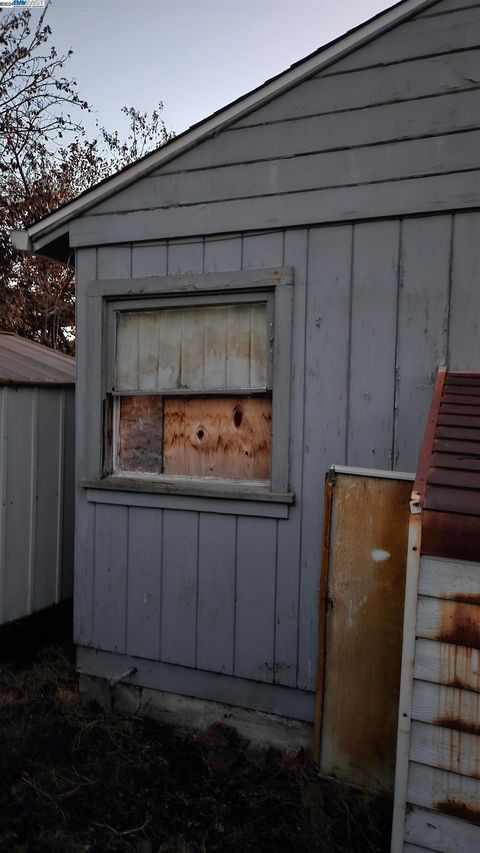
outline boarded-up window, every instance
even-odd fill
[[[213,391],[260,390],[267,388],[267,304],[261,303],[177,309],[120,314],[117,325],[116,366],[116,387],[118,391],[177,391],[183,389],[190,392]]]
[[[116,444],[113,467],[116,471],[185,476],[269,481],[270,477],[272,408],[269,358],[268,301],[253,302],[119,313],[117,317],[114,395],[116,399]]]

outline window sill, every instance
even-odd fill
[[[80,481],[80,487],[87,489],[87,499],[95,502],[100,491],[105,494],[105,503],[109,492],[117,492],[156,497],[167,496],[178,499],[188,499],[197,498],[198,508],[209,512],[211,501],[219,502],[223,501],[244,507],[245,514],[250,514],[248,506],[255,504],[259,510],[251,513],[261,515],[261,505],[271,507],[271,511],[265,511],[265,515],[277,515],[273,506],[278,505],[278,517],[288,517],[288,506],[294,504],[294,493],[283,493],[271,492],[269,486],[256,482],[224,480],[209,481],[191,478],[174,478],[136,477],[129,475],[122,476],[111,476],[98,480]],[[186,502],[185,509],[194,508]],[[124,502],[131,503],[130,499]]]

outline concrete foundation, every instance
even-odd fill
[[[119,683],[111,685],[104,679],[82,674],[79,678],[79,690],[90,700],[96,702],[107,710],[116,710],[126,714],[149,717],[162,724],[186,728],[201,732],[218,722],[225,723],[234,728],[240,736],[259,748],[273,748],[279,750],[297,752],[302,748],[306,753],[311,753],[313,728],[311,724],[260,711],[248,710],[224,704],[166,692]]]

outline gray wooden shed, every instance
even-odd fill
[[[73,589],[74,469],[74,425],[75,359],[13,334],[0,334],[0,626],[30,615],[71,597]]]
[[[413,471],[438,363],[449,363],[456,371],[478,367],[480,295],[480,0],[404,0],[187,131],[172,141],[14,237],[18,247],[67,261],[74,249],[77,275],[77,469],[75,631],[80,669],[94,675],[122,675],[132,684],[276,713],[306,721],[313,720],[324,474],[332,463]]]

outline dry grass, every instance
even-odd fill
[[[0,850],[15,853],[76,853],[82,851],[134,851],[154,853],[317,853],[381,853],[388,850],[389,807],[360,793],[321,779],[314,764],[303,753],[293,760],[271,752],[252,763],[240,738],[232,738],[227,763],[212,756],[212,745],[184,730],[160,726],[149,720],[106,714],[99,706],[86,704],[78,693],[71,653],[60,645],[45,648],[32,663],[0,672]]]

